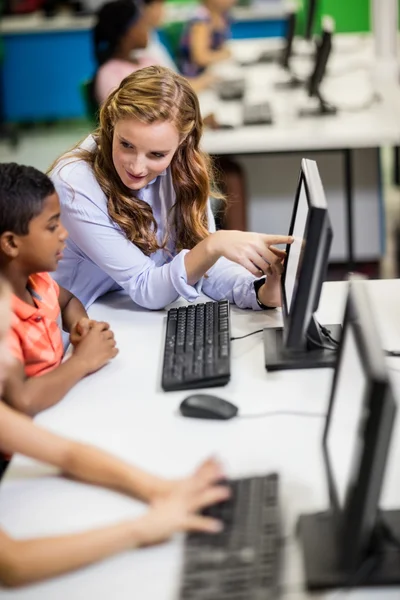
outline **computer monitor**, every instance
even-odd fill
[[[330,249],[333,235],[325,196],[316,161],[302,159],[301,171],[293,208],[289,234],[294,237],[294,242],[288,246],[281,282],[283,328],[269,328],[264,330],[265,361],[267,370],[296,369],[335,366],[337,349],[342,329],[339,325],[320,326],[314,314],[318,307],[323,282],[326,276]]]
[[[286,23],[284,45],[281,49],[268,49],[261,52],[256,61],[258,63],[269,63],[278,62],[282,64],[285,55],[287,55],[286,61],[288,62],[292,53],[293,40],[295,35],[296,23],[296,16],[298,9],[297,2],[286,2],[286,16],[287,18]],[[288,68],[288,65],[281,65]]]
[[[304,0],[305,17],[305,21],[304,38],[307,40],[311,40],[314,31],[314,27],[316,19],[318,7],[318,0]]]
[[[304,109],[300,111],[300,116],[308,116],[331,115],[336,113],[337,109],[326,101],[322,96],[320,91],[320,87],[325,76],[328,62],[332,48],[332,38],[335,27],[334,20],[330,17],[324,17],[323,22],[323,29],[321,38],[316,43],[316,49],[314,63],[314,68],[306,85],[308,96],[315,98],[319,101],[318,107],[311,109]]]
[[[396,404],[367,291],[367,281],[351,281],[344,320],[342,340],[333,382],[323,438],[323,453],[330,499],[330,508],[327,512],[300,516],[298,530],[303,553],[307,588],[313,591],[334,587],[355,587],[367,585],[400,584],[400,547],[389,547],[392,542],[400,537],[400,511],[380,511],[379,503],[396,411]]]
[[[275,85],[279,89],[294,89],[304,86],[304,81],[295,76],[292,71],[290,65],[291,58],[293,54],[293,43],[296,29],[297,7],[288,8],[287,26],[285,40],[285,44],[278,58],[278,61],[281,67],[287,71],[290,75],[289,81],[279,82]]]
[[[282,51],[279,61],[280,65],[285,69],[289,69],[289,65],[292,54],[293,46],[293,41],[295,36],[296,22],[296,10],[292,10],[288,12],[287,25],[285,40],[285,44]]]

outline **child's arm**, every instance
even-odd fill
[[[78,480],[107,487],[135,497],[148,502],[161,495],[171,490],[171,482],[149,474],[136,467],[124,462],[97,448],[63,438],[36,425],[26,416],[16,412],[0,401],[0,450],[6,454],[19,453],[49,464],[54,465],[70,476]]]
[[[61,286],[59,286],[59,304],[62,318],[63,330],[70,333],[70,342],[75,346],[83,339],[90,329],[98,321],[90,320],[88,315],[82,303],[69,291]],[[109,329],[109,324],[102,322],[98,322],[103,325],[104,330]]]
[[[118,552],[130,549],[140,545],[140,539],[135,530],[135,522],[121,522],[115,525],[83,533],[51,538],[41,538],[26,540],[15,540],[0,530],[0,582],[9,587],[15,587],[63,574],[101,560]]]
[[[231,54],[228,48],[224,46],[218,50],[211,50],[211,26],[206,22],[201,21],[194,24],[190,33],[190,54],[193,62],[200,67],[206,67],[223,60],[230,58]]]
[[[158,543],[170,537],[174,532],[190,530],[217,531],[219,523],[195,514],[199,509],[228,498],[228,489],[215,485],[223,477],[219,465],[212,461],[205,462],[194,475],[175,484],[162,480],[124,463],[102,451],[65,439],[39,428],[28,418],[15,412],[0,402],[0,431],[1,449],[8,453],[19,452],[59,467],[66,473],[82,480],[107,486],[152,501],[153,506],[144,516],[134,521],[128,521],[88,532],[60,537],[21,541],[12,539],[0,530],[0,581],[10,586],[20,585],[67,572],[103,559],[122,550]]]
[[[63,328],[66,332],[70,332],[77,323],[83,318],[88,319],[88,315],[83,305],[72,293],[61,286],[59,286],[59,302],[62,318]]]
[[[6,402],[18,410],[32,416],[43,410],[52,406],[62,399],[72,387],[84,377],[100,369],[117,355],[113,333],[104,327],[104,323],[98,323],[94,322],[86,335],[75,348],[71,357],[53,370],[43,375],[29,378],[26,377],[23,364],[17,360],[10,369],[5,388],[4,398]]]

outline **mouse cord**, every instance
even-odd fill
[[[257,330],[241,336],[233,337],[230,338],[230,341],[240,340],[256,334],[258,333],[262,333],[263,331],[263,329],[258,329],[260,330]]]
[[[291,416],[311,418],[325,418],[327,414],[315,413],[310,413],[298,411],[292,411],[271,411],[262,413],[248,414],[242,415],[239,411],[238,418],[260,418],[264,417],[285,416]]]

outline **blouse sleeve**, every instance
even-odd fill
[[[187,250],[183,250],[163,266],[158,266],[135,245],[127,239],[125,235],[111,220],[108,214],[103,193],[95,180],[90,183],[90,178],[77,176],[73,178],[73,184],[65,181],[65,177],[53,177],[62,205],[62,219],[71,239],[86,256],[90,260],[128,293],[134,302],[143,307],[155,310],[161,309],[181,296],[191,302],[198,297],[202,282],[202,279],[194,286],[188,285],[184,259]]]

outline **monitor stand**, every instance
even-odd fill
[[[322,116],[330,116],[335,115],[338,111],[338,109],[325,100],[321,95],[319,91],[318,91],[315,97],[318,99],[318,106],[314,108],[302,108],[299,112],[299,117],[308,117],[313,116],[317,117]]]
[[[355,570],[350,572],[340,566],[339,562],[340,554],[340,549],[337,539],[337,517],[331,512],[320,513],[300,516],[297,531],[302,550],[305,578],[305,584],[308,590],[315,591],[336,588],[400,585],[400,549],[390,544],[389,540],[379,533],[375,536],[376,544],[372,545],[366,557]],[[381,511],[380,513],[385,523],[396,537],[400,539],[400,511]]]
[[[342,327],[339,325],[326,325],[322,328],[313,316],[307,331],[307,342],[304,349],[294,350],[287,348],[284,341],[284,333],[283,328],[270,328],[264,329],[264,342],[265,362],[266,370],[271,371],[301,369],[320,368],[335,367],[339,342],[342,332]],[[328,330],[332,339],[337,341],[337,344],[333,344],[327,336],[323,334],[323,330]]]
[[[304,87],[304,81],[299,79],[294,74],[290,74],[290,78],[286,81],[282,81],[278,82],[275,84],[275,88],[278,90],[297,89],[303,87]]]

